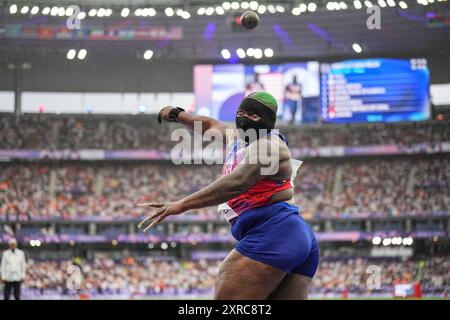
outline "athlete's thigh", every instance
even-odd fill
[[[233,249],[221,265],[215,288],[215,299],[222,300],[258,300],[267,299],[271,292],[278,286],[285,276],[286,272],[272,267],[260,262],[251,259],[241,254],[237,250]]]
[[[308,297],[308,293],[312,278],[299,274],[291,273],[286,276],[275,291],[269,296],[269,299],[274,300],[306,300]]]

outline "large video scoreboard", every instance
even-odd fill
[[[409,121],[419,121],[428,119],[430,115],[429,90],[429,72],[426,59],[367,59],[365,60],[350,60],[334,63],[326,63],[321,65],[321,117],[324,122],[339,123],[364,122],[386,122]]]

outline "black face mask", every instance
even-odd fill
[[[247,117],[243,116],[237,116],[236,119],[236,126],[238,130],[240,138],[247,143],[249,143],[260,137],[269,133],[271,129],[268,129],[266,124],[261,121],[256,121],[252,120]]]
[[[254,121],[247,117],[243,116],[237,116],[235,121],[237,129],[240,129],[239,132],[241,139],[246,141],[247,143],[259,138],[260,136],[268,134],[274,126],[276,120],[276,116],[274,112],[260,102],[253,99],[244,98],[241,103],[238,110],[242,110],[250,113],[254,113],[260,116],[262,118],[258,121]]]

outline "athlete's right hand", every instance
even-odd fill
[[[174,109],[173,108],[172,106],[167,106],[163,108],[162,108],[158,114],[158,116],[157,118],[159,123],[162,123],[162,119],[163,120],[167,121],[168,119],[170,110]]]
[[[145,224],[149,223],[149,225],[143,229],[144,232],[150,228],[161,222],[162,220],[171,215],[178,215],[182,213],[187,210],[183,206],[183,201],[173,201],[175,202],[157,203],[142,203],[137,206],[143,207],[147,207],[158,208],[158,210],[154,213],[139,223],[138,228],[142,228]]]

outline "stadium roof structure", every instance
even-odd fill
[[[24,48],[36,55],[60,51],[65,52],[75,44],[82,44],[86,47],[101,50],[106,54],[113,50],[117,52],[135,52],[141,49],[153,49],[157,58],[184,58],[202,60],[223,60],[220,50],[227,49],[236,59],[236,49],[241,48],[271,48],[273,52],[273,59],[321,59],[327,57],[344,55],[358,57],[366,55],[402,55],[417,56],[424,52],[446,53],[450,48],[450,42],[442,40],[448,37],[449,2],[445,0],[426,5],[419,4],[422,0],[414,1],[382,0],[358,1],[362,7],[358,9],[354,7],[354,1],[310,1],[306,3],[295,1],[240,1],[238,9],[222,10],[225,2],[202,0],[183,1],[179,0],[158,0],[154,1],[134,0],[79,0],[45,1],[9,0],[0,2],[0,55],[10,53],[19,56],[24,53]],[[33,39],[29,34],[21,37],[5,36],[4,30],[10,30],[19,25],[33,28],[59,25],[63,27],[67,17],[42,15],[43,6],[67,7],[74,4],[79,5],[83,12],[105,8],[112,9],[109,16],[87,16],[81,22],[81,31],[85,28],[123,28],[134,24],[144,28],[179,28],[181,36],[176,39],[105,41],[78,39],[73,41],[68,39],[50,41]],[[244,11],[241,4],[246,3],[245,9],[253,2],[266,8],[260,16],[260,22],[257,28],[253,30],[237,31],[232,29],[233,20]],[[371,15],[367,10],[368,3],[385,3],[381,10],[380,29],[369,29],[366,24]],[[136,10],[149,7],[154,8],[156,14],[149,16],[137,15]],[[39,6],[39,12],[34,15],[30,14],[32,6]],[[359,43],[362,53],[355,52],[352,46]],[[120,14],[125,7],[130,10],[125,17]],[[9,13],[12,5],[17,6],[15,14]],[[254,63],[259,59],[247,58],[245,62]],[[21,13],[23,6],[28,6],[26,15]],[[168,16],[166,12],[168,8],[174,11]],[[404,2],[407,7],[399,6]],[[272,5],[271,13],[267,8]],[[183,12],[189,13],[183,18]],[[209,9],[210,15],[204,13]]]

